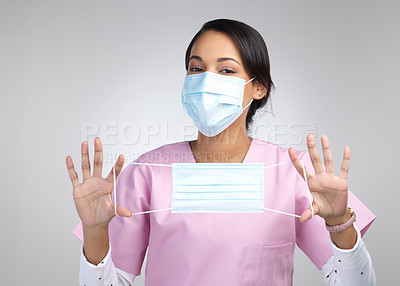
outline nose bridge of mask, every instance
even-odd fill
[[[134,215],[171,210],[171,213],[212,212],[262,212],[265,210],[281,214],[301,218],[299,215],[264,207],[264,170],[270,168],[289,163],[292,161],[290,160],[276,164],[267,166],[261,163],[180,163],[164,164],[142,163],[132,162],[131,164],[156,166],[163,167],[172,167],[173,185],[173,190],[171,204],[170,208],[151,210],[132,213]],[[314,216],[313,199],[308,186],[308,180],[303,162],[299,160],[302,165],[304,179],[309,200],[312,217]],[[115,215],[119,217],[117,213],[117,193],[115,177],[115,168],[113,168],[114,188],[113,193],[114,201]],[[191,174],[199,172],[199,176],[194,176]]]
[[[201,100],[206,104],[224,103],[228,103],[241,105],[243,100],[244,87],[255,79],[254,77],[249,80],[245,82],[245,80],[237,77],[232,77],[220,75],[210,72],[205,72],[200,74],[190,75],[187,77],[192,77],[191,80],[185,81],[184,85],[183,94],[190,94],[211,92],[221,94],[217,97],[208,97],[202,94]],[[185,95],[182,100],[190,102],[194,100],[198,102],[199,98],[185,98]],[[252,103],[253,99],[252,98],[246,106],[242,108],[242,112]],[[186,92],[188,89],[192,93]],[[243,88],[236,88],[242,86]],[[228,94],[231,96],[226,96]],[[203,79],[206,77],[206,80]]]
[[[205,72],[200,74],[195,74],[186,76],[183,87],[182,94],[182,103],[196,103],[201,102],[206,105],[208,104],[213,105],[219,103],[226,103],[241,106],[244,90],[245,80],[240,78],[221,75],[211,72]],[[219,96],[212,96],[216,94]]]

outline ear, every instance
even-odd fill
[[[262,84],[257,80],[255,80],[254,84],[253,95],[253,99],[258,100],[262,99],[266,94],[268,89]]]

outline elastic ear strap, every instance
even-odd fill
[[[290,160],[283,162],[272,165],[262,167],[265,169],[270,168],[284,164],[286,164],[292,161]]]
[[[306,187],[308,192],[309,200],[312,214],[312,218],[314,216],[313,201],[310,190],[309,189],[307,177],[305,169],[305,167],[302,161],[300,159],[300,161],[302,165],[304,178],[305,179]]]
[[[253,99],[251,99],[251,101],[241,110],[244,110],[252,103]]]
[[[281,214],[287,215],[299,218],[302,216],[294,214],[293,214],[277,210],[268,208],[263,207],[265,208],[262,209],[274,212]]]
[[[167,208],[163,209],[160,209],[147,211],[132,213],[132,215],[136,215],[141,214],[151,213],[161,211],[165,211],[174,209],[176,208]]]
[[[113,178],[114,190],[113,188],[114,196],[114,208],[115,214],[117,217],[121,217],[117,214],[117,203],[116,205],[117,200],[116,195],[116,179],[115,168],[115,164],[113,167]]]
[[[122,217],[117,214],[117,207],[116,184],[115,166],[114,164],[113,171],[113,180],[114,188],[113,192],[114,196],[114,207],[115,215],[118,217]],[[140,212],[132,213],[132,217],[134,215],[150,213],[154,212],[170,210],[175,209],[173,208],[167,208],[163,209],[153,210]],[[129,164],[146,165],[167,166],[172,167],[172,165],[162,164],[141,163],[133,162]]]
[[[244,86],[245,85],[254,80],[254,76],[253,78],[246,82],[245,82]]]

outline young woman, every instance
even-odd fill
[[[205,23],[188,46],[185,61],[187,73],[182,93],[183,106],[199,130],[197,140],[168,144],[145,153],[122,171],[124,156],[119,157],[114,168],[117,177],[118,207],[114,205],[111,194],[113,190],[113,169],[107,178],[102,178],[102,147],[99,137],[94,140],[95,151],[92,176],[88,153],[88,142],[83,142],[81,147],[83,183],[79,182],[71,157],[67,156],[66,163],[73,186],[73,196],[81,222],[72,232],[81,240],[80,285],[132,285],[135,277],[139,274],[147,250],[146,285],[192,285],[292,285],[294,248],[296,243],[322,272],[327,285],[375,285],[375,276],[371,260],[361,238],[376,217],[348,190],[347,178],[350,156],[349,147],[345,148],[340,174],[335,175],[328,139],[324,134],[321,139],[325,169],[322,165],[311,133],[307,137],[308,152],[285,148],[247,136],[247,130],[257,109],[263,107],[268,99],[273,85],[267,48],[260,34],[246,24],[232,20],[220,19]],[[265,210],[254,212],[242,211],[244,207],[227,198],[217,199],[218,206],[232,211],[214,212],[215,205],[198,204],[199,198],[190,193],[192,205],[185,205],[190,211],[174,212],[172,207],[175,185],[188,179],[203,196],[207,178],[217,176],[209,169],[206,177],[199,178],[195,168],[183,178],[173,174],[172,163],[208,163],[259,163],[270,167],[263,170],[262,198]],[[227,178],[249,188],[249,181],[239,171],[233,175]],[[260,173],[255,168],[246,171],[250,179],[259,177]]]

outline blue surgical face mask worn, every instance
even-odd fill
[[[242,105],[245,85],[253,80],[254,78],[246,82],[243,78],[221,75],[211,72],[205,72],[199,74],[187,75],[184,82],[181,100],[183,107],[201,133],[208,137],[214,136],[220,133],[235,121],[247,107],[251,104],[252,100],[242,109]]]

